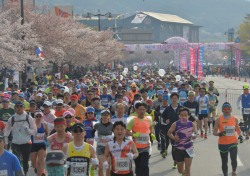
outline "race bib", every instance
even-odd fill
[[[37,133],[34,137],[33,143],[43,143],[44,141],[44,137],[45,133]]]
[[[149,135],[147,134],[141,134],[140,136],[136,138],[136,142],[140,144],[148,144],[149,142]]]
[[[191,148],[186,149],[187,154],[191,157],[194,157],[195,156],[194,152],[193,147],[189,147]]]
[[[250,114],[250,108],[243,108],[243,114]]]
[[[235,126],[225,126],[224,129],[225,133],[226,131],[226,136],[234,136],[235,132]]]
[[[6,170],[0,170],[0,176],[8,176],[8,171]]]
[[[87,172],[87,163],[85,162],[71,162],[70,167],[71,167],[70,170],[70,175],[75,176],[86,176]]]
[[[186,97],[180,97],[180,102],[183,103],[187,100]]]
[[[130,162],[129,158],[115,158],[115,165],[116,171],[126,171],[130,170]]]
[[[190,114],[193,116],[195,116],[196,109],[194,108],[190,108],[189,111],[190,109]]]
[[[201,105],[200,108],[201,111],[207,110],[207,105],[205,104],[206,105]]]
[[[215,106],[215,103],[217,102],[213,101],[209,101],[209,103],[211,106]]]

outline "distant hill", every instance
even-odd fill
[[[242,21],[245,15],[250,12],[250,4],[249,0],[143,0],[78,0],[53,0],[52,3],[57,4],[64,5],[73,4],[75,14],[82,14],[88,12],[96,12],[99,8],[103,13],[110,12],[114,14],[127,13],[131,15],[137,11],[147,11],[163,13],[174,14],[179,16],[192,22],[197,25],[203,26],[200,31],[201,42],[206,41],[226,41],[227,38],[222,35],[226,32],[228,28],[237,27]]]

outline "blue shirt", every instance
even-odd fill
[[[101,95],[100,96],[101,105],[106,108],[109,108],[111,100],[112,100],[112,98],[110,94],[104,95],[103,94]]]
[[[5,150],[4,150],[3,154],[0,157],[0,171],[6,171],[8,176],[15,176],[15,173],[19,171],[22,171],[22,169],[19,161],[17,157],[13,154]]]

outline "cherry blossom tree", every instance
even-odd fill
[[[35,34],[32,30],[31,27],[32,23],[26,23],[23,25],[21,25],[21,19],[19,15],[16,15],[15,10],[11,9],[0,13],[0,59],[1,67],[4,68],[8,67],[14,70],[23,70],[25,66],[27,63],[28,59],[33,60],[35,60],[34,54],[34,46],[38,45]]]

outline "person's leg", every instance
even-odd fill
[[[171,168],[176,169],[177,164],[176,161],[177,161],[174,153],[175,153],[176,148],[173,146],[173,142],[172,145],[172,152],[171,150],[172,154],[172,158],[174,162],[173,167]]]
[[[191,174],[191,170],[192,158],[186,158],[184,159],[185,163],[185,176],[190,176]]]
[[[246,139],[249,139],[248,128],[249,128],[248,121],[248,115],[247,114],[243,114],[243,119],[246,126]]]
[[[28,164],[30,152],[31,146],[31,144],[24,144],[20,145],[21,147],[22,156],[23,160],[23,169],[25,174],[27,173],[29,168],[29,164]]]
[[[155,130],[155,134],[157,142],[160,143],[161,142],[160,139],[160,125],[158,124],[156,124],[154,128]]]
[[[31,152],[30,154],[30,158],[32,166],[34,169],[37,169],[37,156],[38,156],[37,152]]]
[[[237,159],[238,147],[237,146],[235,147],[230,148],[229,152],[230,152],[231,163],[232,167],[232,172],[235,173],[236,173],[237,165]]]
[[[139,175],[139,172],[141,168],[140,169],[141,157],[142,156],[140,152],[138,156],[135,160],[134,158],[135,166],[135,171],[136,175]]]
[[[164,134],[166,131],[162,126],[160,131],[161,145],[161,153],[165,152],[166,148],[166,141],[165,134]]]
[[[184,162],[177,162],[177,166],[179,174],[183,174],[184,172]]]
[[[21,162],[20,158],[21,152],[20,145],[14,144],[12,142],[11,146],[12,152],[19,160]]]
[[[227,166],[228,160],[228,152],[222,153],[221,151],[220,153],[222,164],[222,169],[224,176],[228,176],[228,164]]]
[[[149,153],[147,152],[143,152],[141,153],[140,164],[140,168],[138,172],[138,176],[149,176],[149,165],[148,167],[149,163]]]
[[[204,119],[205,133],[205,138],[207,136],[208,128],[208,117],[205,117]]]
[[[104,176],[103,172],[103,168],[104,156],[102,155],[98,155],[99,164],[98,175],[100,176]]]
[[[37,175],[40,176],[43,172],[44,174],[44,166],[45,164],[44,159],[46,154],[46,150],[42,149],[41,148],[38,152],[37,157],[38,161],[37,159]]]

